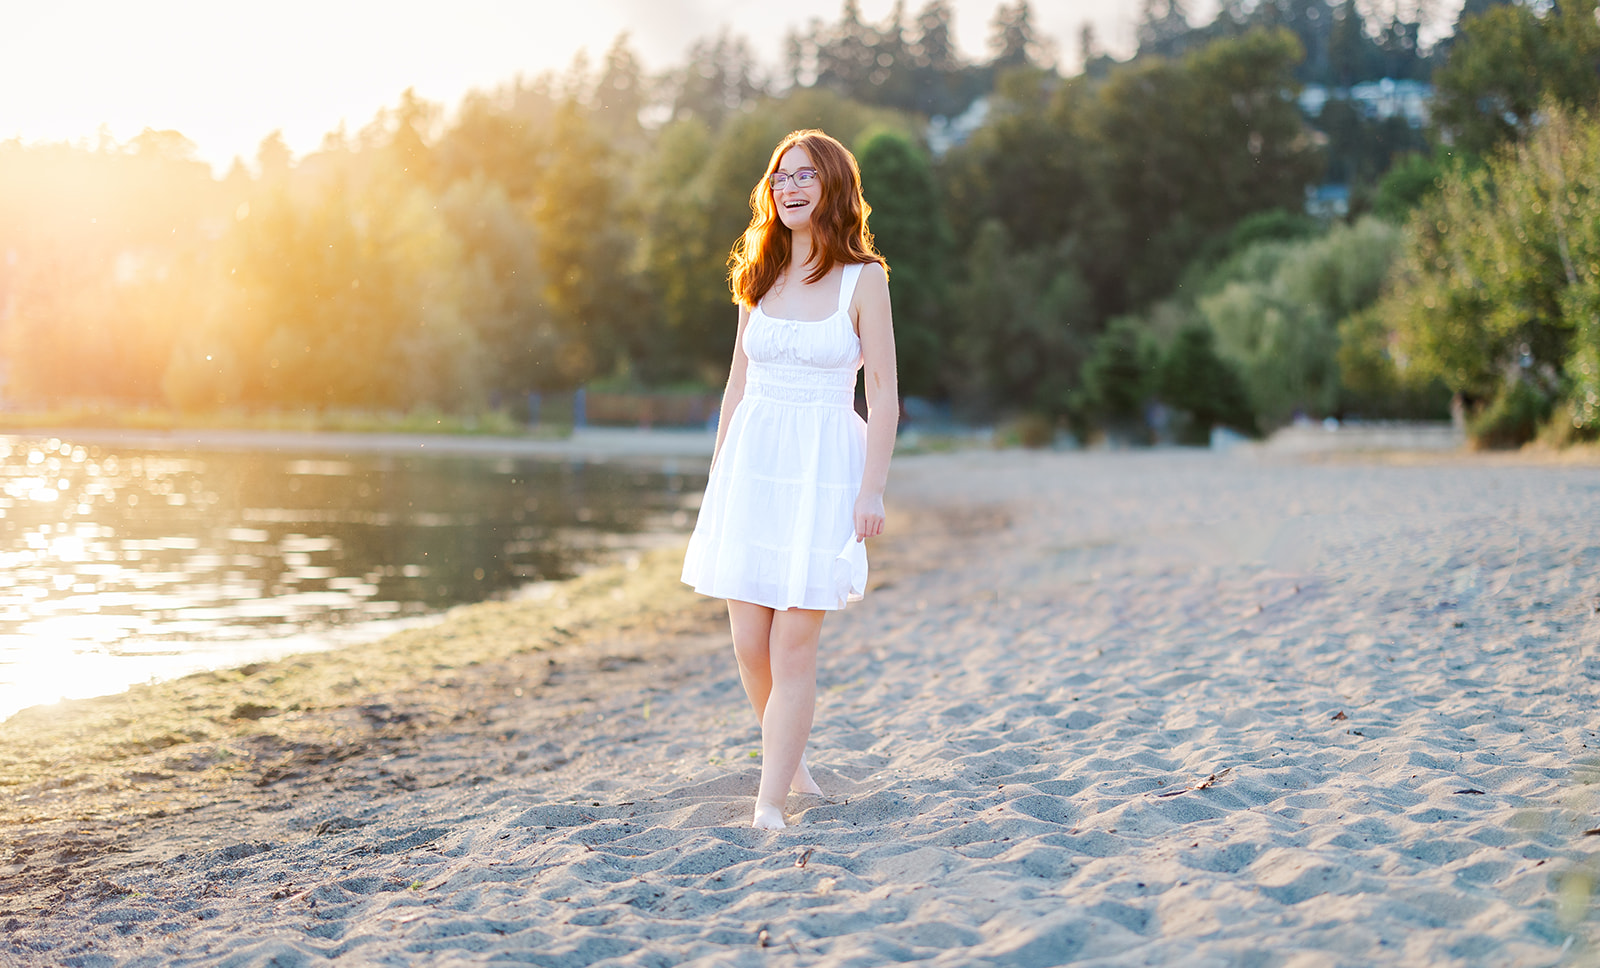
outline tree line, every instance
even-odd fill
[[[1177,2],[1145,5],[1136,57],[1114,61],[1083,31],[1074,74],[1036,33],[1026,1],[997,8],[987,58],[969,63],[953,45],[950,4],[935,0],[909,18],[899,4],[885,23],[865,23],[856,4],[787,37],[785,63],[770,71],[743,40],[724,33],[695,44],[680,67],[652,76],[622,37],[596,62],[470,94],[450,112],[408,92],[357,132],[336,131],[298,160],[274,134],[253,160],[215,179],[180,133],[148,131],[124,144],[0,145],[0,308],[6,400],[16,406],[88,400],[186,409],[513,409],[529,394],[588,386],[717,388],[726,372],[734,320],[725,278],[728,248],[748,219],[747,195],[778,138],[796,127],[822,126],[857,151],[878,245],[890,262],[904,394],[946,401],[973,420],[1029,412],[1050,425],[1148,435],[1154,406],[1179,439],[1200,439],[1217,422],[1253,432],[1301,415],[1435,416],[1455,393],[1476,415],[1507,407],[1501,378],[1515,369],[1536,416],[1588,414],[1572,387],[1594,358],[1581,319],[1589,280],[1582,194],[1596,78],[1593,8],[1469,7],[1449,41],[1421,50],[1415,22],[1367,23],[1351,0],[1224,4],[1211,22],[1193,27]],[[1293,97],[1304,82],[1345,85],[1378,77],[1431,77],[1437,89],[1433,127],[1422,131],[1347,109],[1308,120]],[[1505,215],[1504,195],[1545,192],[1553,201],[1506,238],[1553,229],[1552,264],[1505,269],[1442,228]],[[1515,289],[1519,322],[1487,322],[1451,299],[1463,277],[1438,268],[1453,259],[1477,272],[1549,282],[1538,299]],[[1352,214],[1329,222],[1303,215],[1307,187],[1332,176],[1352,184]],[[929,117],[980,116],[965,142],[936,155],[926,141]],[[1427,335],[1469,325],[1481,328],[1471,365],[1439,362],[1459,341]]]

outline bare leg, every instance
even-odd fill
[[[759,723],[763,715],[772,684],[770,664],[770,642],[774,613],[772,608],[740,601],[728,600],[727,605],[735,652],[742,684]]]
[[[770,691],[762,719],[763,767],[753,826],[781,830],[785,825],[782,814],[788,787],[800,766],[814,716],[817,651],[824,611],[792,609],[774,613],[769,646]]]
[[[763,722],[773,683],[770,655],[775,612],[772,608],[729,599],[728,604],[730,624],[742,684],[759,724]],[[803,794],[820,794],[821,790],[810,775],[802,752],[802,757],[790,780],[790,789]]]

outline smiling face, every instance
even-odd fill
[[[808,227],[812,214],[822,199],[821,177],[812,178],[809,185],[801,186],[793,175],[803,169],[815,169],[814,162],[804,147],[797,145],[787,150],[781,158],[777,170],[791,176],[782,188],[772,190],[773,201],[782,223],[792,231]]]

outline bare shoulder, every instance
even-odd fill
[[[888,288],[887,273],[882,263],[876,262],[862,263],[862,269],[857,286],[877,290],[886,293]]]
[[[856,308],[886,302],[889,295],[887,275],[883,265],[877,262],[861,263],[862,268],[857,284],[853,302]]]

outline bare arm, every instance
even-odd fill
[[[897,431],[899,412],[896,359],[889,292],[886,274],[880,265],[872,264],[863,268],[852,306],[862,346],[864,378],[868,409],[866,455],[861,487],[854,511],[855,530],[859,538],[878,536],[884,529],[883,495]]]
[[[734,352],[728,381],[722,398],[712,465],[720,454],[733,413],[743,398],[748,361],[743,346],[743,337],[749,317],[749,310],[740,305]]]

